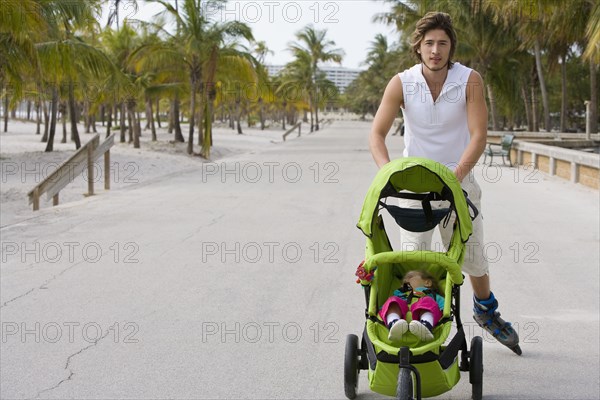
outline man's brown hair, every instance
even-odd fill
[[[431,30],[438,29],[444,30],[449,37],[451,46],[449,54],[448,68],[451,68],[453,64],[452,58],[456,49],[457,39],[456,33],[453,27],[451,18],[449,14],[441,12],[429,12],[417,22],[415,30],[411,36],[410,44],[414,55],[418,61],[422,61],[421,56],[418,51],[422,41],[426,33]]]

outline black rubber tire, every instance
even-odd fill
[[[396,399],[399,400],[414,400],[413,393],[413,382],[412,375],[410,370],[406,368],[400,368],[398,378],[397,392]]]
[[[475,336],[471,341],[471,346],[469,354],[470,358],[469,362],[470,366],[469,372],[469,379],[472,386],[472,400],[482,400],[483,378],[483,339],[479,336]]]
[[[359,358],[358,337],[353,334],[348,334],[346,340],[345,354],[344,361],[344,386],[345,394],[348,399],[352,399],[356,398],[358,384],[359,364],[358,356]]]

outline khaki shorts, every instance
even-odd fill
[[[461,186],[468,193],[468,197],[478,210],[479,214],[473,221],[473,233],[466,245],[466,252],[462,269],[467,274],[477,277],[487,275],[489,271],[488,261],[485,257],[484,236],[482,219],[481,198],[481,189],[479,185],[472,174],[464,178]],[[400,228],[401,251],[420,250],[431,250],[445,252],[447,248],[441,249],[432,249],[432,242],[433,234],[436,228],[426,232],[412,232]],[[448,245],[451,239],[453,224],[457,214],[453,213],[450,220],[444,228],[444,220],[438,226],[444,247]],[[400,207],[409,208],[422,208],[420,201],[400,199]],[[448,207],[448,202],[432,202],[432,208],[439,208]]]

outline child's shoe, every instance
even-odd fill
[[[414,334],[418,338],[422,341],[426,342],[433,341],[434,337],[432,330],[434,329],[428,321],[420,321],[414,320],[410,322],[409,327],[410,332]]]
[[[408,330],[408,325],[407,321],[403,319],[394,320],[389,323],[388,326],[389,331],[388,338],[391,341],[399,341],[402,337]]]

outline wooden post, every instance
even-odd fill
[[[58,193],[53,196],[53,206],[57,206],[59,203],[59,195]]]
[[[35,211],[39,210],[39,205],[40,207],[39,200],[40,195],[39,192],[39,188],[36,187],[33,192],[33,211]]]
[[[105,190],[110,190],[110,150],[107,150],[104,154],[104,186]]]

